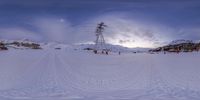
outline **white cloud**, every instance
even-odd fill
[[[177,39],[177,33],[181,34],[183,34],[179,36],[184,38],[189,37],[194,38],[191,36],[195,36],[199,37],[199,34],[197,32],[199,32],[198,28],[192,29],[186,29],[178,30],[178,31],[170,27],[164,26],[158,23],[151,22],[147,22],[133,17],[131,17],[126,13],[108,13],[103,15],[95,17],[79,24],[80,25],[72,26],[71,24],[68,20],[63,18],[57,17],[37,17],[31,21],[26,23],[29,24],[32,28],[33,26],[35,30],[31,30],[27,28],[23,27],[0,28],[0,38],[7,39],[21,39],[25,38],[30,39],[36,41],[42,41],[46,42],[50,41],[68,43],[66,44],[81,43],[90,43],[94,41],[95,41],[96,37],[95,36],[95,30],[98,23],[102,21],[109,26],[105,29],[104,35],[107,42],[112,44],[121,45],[129,47],[156,47],[162,45],[175,39]],[[194,33],[196,32],[196,36]]]
[[[109,26],[105,29],[104,35],[107,42],[109,43],[131,47],[154,47],[162,45],[162,43],[165,43],[170,37],[171,33],[173,33],[173,31],[171,28],[160,25],[156,23],[150,22],[146,23],[140,20],[134,19],[135,18],[130,19],[128,15],[124,14],[116,13],[107,13],[109,14],[102,15],[88,21],[86,24],[84,22],[82,26],[88,26],[90,27],[86,27],[85,30],[90,30],[85,32],[83,30],[82,32],[80,28],[81,27],[77,28],[78,32],[81,32],[83,37],[85,37],[85,39],[92,40],[92,38],[94,42],[95,38],[94,32],[97,24],[98,23],[102,21]],[[87,37],[94,37],[88,39]],[[119,41],[127,41],[125,42],[121,42]],[[158,43],[159,41],[160,43],[160,44]]]
[[[73,40],[73,30],[70,24],[70,23],[63,19],[57,18],[38,18],[34,20],[33,24],[37,29],[39,33],[43,36],[45,41],[51,41],[60,42],[71,43]]]
[[[177,32],[180,38],[182,39],[195,40],[200,40],[199,37],[200,39],[200,31],[199,27],[195,26],[197,27],[194,26],[192,27],[183,27],[177,30]]]
[[[38,17],[26,23],[29,25],[31,25],[27,27],[14,27],[0,28],[0,38],[5,39],[25,39],[23,38],[30,39],[36,41],[40,41],[47,42],[51,41],[56,42],[61,42],[71,44],[69,43],[74,43],[74,37],[73,29],[68,21],[63,19],[64,18],[48,17]],[[35,28],[30,30],[30,28],[30,26]]]

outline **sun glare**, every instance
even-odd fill
[[[130,48],[140,47],[143,48],[151,48],[156,47],[150,43],[146,42],[131,42],[133,43],[127,42],[129,43],[120,44],[119,42],[118,46],[119,45]]]

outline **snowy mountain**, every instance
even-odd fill
[[[93,49],[95,45],[93,44],[78,44],[70,45],[62,43],[57,42],[41,43],[32,41],[27,39],[22,39],[24,40],[0,40],[0,50],[17,49],[54,49],[58,50],[62,49],[81,50],[88,50],[87,48]],[[183,40],[177,40],[173,41],[167,45],[165,46],[159,47],[154,49],[146,48],[129,48],[118,45],[106,44],[106,48],[110,50],[111,52],[116,53],[120,52],[123,53],[142,53],[150,51],[151,52],[159,52],[163,51],[172,52],[179,52],[183,51],[186,52],[199,51],[200,49],[200,45],[199,41],[185,40],[181,39]]]
[[[118,45],[106,44],[106,48],[110,50],[112,52],[120,52],[118,51],[125,53],[139,53],[146,52],[150,49],[148,48],[138,48],[140,47],[136,48],[129,48]],[[74,45],[75,49],[79,50],[83,50],[87,48],[92,48],[90,49],[94,48],[95,45],[93,44],[80,44],[78,45]]]
[[[51,42],[47,43],[40,43],[42,48],[45,49],[58,49],[56,50],[63,49],[70,49],[71,48],[72,50],[72,46],[70,45],[65,44],[57,42]]]
[[[5,50],[10,49],[54,49],[58,50],[63,49],[80,50],[85,50],[87,48],[93,48],[94,46],[94,44],[78,44],[70,45],[62,43],[57,42],[41,43],[32,41],[27,39],[22,39],[24,40],[0,40],[3,45],[0,48],[4,48],[4,47],[8,48]],[[112,52],[130,53],[141,53],[146,52],[150,49],[148,48],[129,48],[118,45],[106,44],[106,48],[110,50]]]

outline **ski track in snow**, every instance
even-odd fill
[[[108,56],[104,55],[95,55],[88,52],[68,50],[56,50],[49,49],[45,50],[21,50],[15,50],[0,52],[0,100],[200,100],[200,74],[199,61],[200,53],[185,53],[177,55],[178,54],[152,54],[121,54],[123,55],[112,54]]]

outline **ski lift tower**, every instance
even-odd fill
[[[103,34],[104,28],[108,26],[106,25],[102,22],[98,24],[96,30],[96,38],[94,50],[95,53],[99,52],[103,53],[106,52],[107,54],[108,51],[106,47],[105,40]]]

